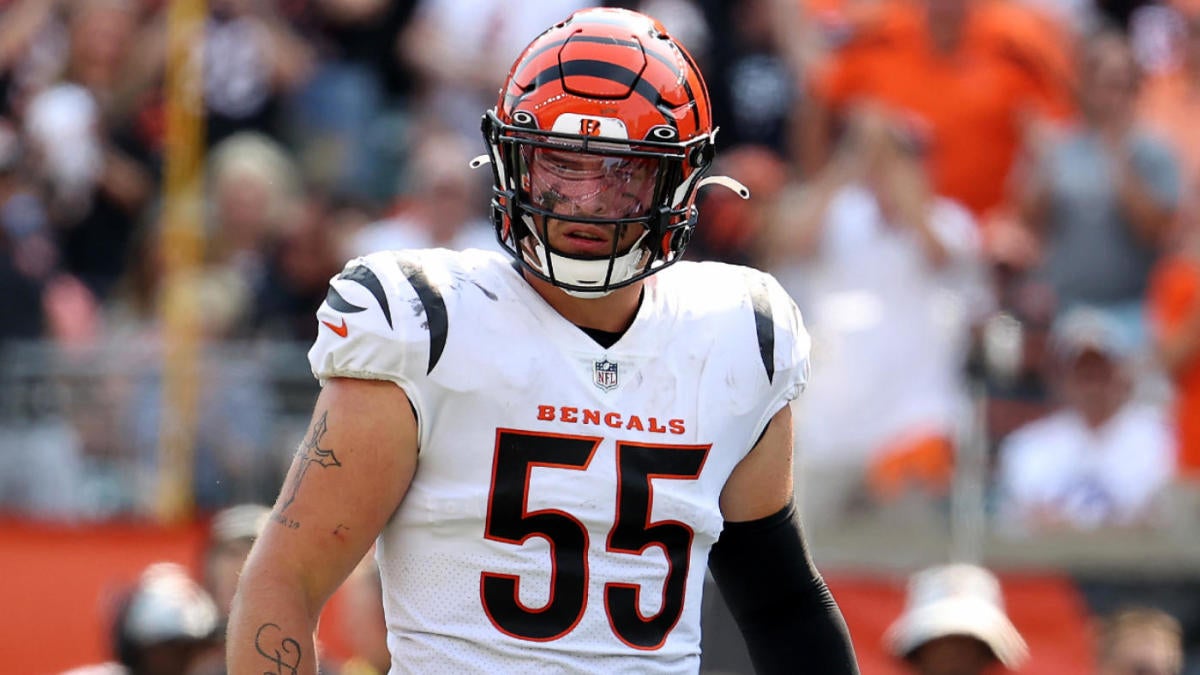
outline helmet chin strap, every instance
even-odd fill
[[[539,235],[531,217],[524,215],[523,219],[533,239],[533,246],[519,247],[527,262],[547,276],[551,276],[549,270],[553,270],[552,279],[575,286],[603,286],[611,260],[613,268],[609,284],[618,284],[629,279],[639,272],[639,263],[648,254],[640,245],[649,232],[644,232],[634,243],[628,252],[615,258],[591,259],[580,259],[553,252],[548,248]],[[561,288],[568,295],[581,298],[597,298],[606,296],[616,289],[578,290]]]

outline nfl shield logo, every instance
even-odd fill
[[[601,389],[605,391],[609,391],[615,388],[618,383],[618,364],[610,361],[606,358],[594,362],[594,384]]]

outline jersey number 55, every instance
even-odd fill
[[[533,467],[586,470],[603,438],[498,429],[485,532],[485,538],[518,546],[531,537],[542,537],[549,543],[552,563],[549,599],[543,607],[526,607],[518,597],[519,576],[485,571],[481,575],[481,599],[486,615],[497,629],[513,637],[534,641],[548,641],[562,638],[578,624],[585,610],[589,577],[587,527],[569,513],[556,509],[528,510],[530,476]],[[616,519],[606,541],[607,552],[640,556],[648,547],[660,546],[669,564],[659,612],[644,617],[639,608],[639,585],[613,582],[605,584],[604,601],[609,624],[617,638],[632,648],[650,651],[661,647],[682,614],[694,530],[686,524],[675,520],[650,522],[654,479],[696,480],[700,475],[710,446],[640,444],[618,441],[616,447],[618,474]]]

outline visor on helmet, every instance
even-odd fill
[[[605,155],[537,147],[522,148],[523,167],[526,173],[521,182],[529,197],[529,203],[536,209],[562,216],[580,216],[604,219],[609,221],[646,218],[654,207],[656,176],[659,162],[651,158]]]

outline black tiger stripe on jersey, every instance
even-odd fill
[[[344,299],[332,285],[328,290],[325,302],[332,308],[342,313],[356,313],[365,311],[366,307],[361,307],[353,304]]]
[[[437,364],[445,347],[448,329],[448,316],[444,300],[440,292],[430,281],[421,267],[408,261],[397,261],[401,271],[414,289],[426,315],[425,323],[430,335],[430,349],[427,370],[428,375]]]
[[[750,298],[755,316],[757,338],[760,354],[769,382],[773,383],[774,367],[775,336],[773,311],[771,305],[769,291],[765,283],[760,280],[750,282],[749,286]]]
[[[342,273],[338,278],[356,282],[371,292],[378,302],[390,329],[393,327],[389,304],[382,283],[372,270],[364,265],[360,265]]]

